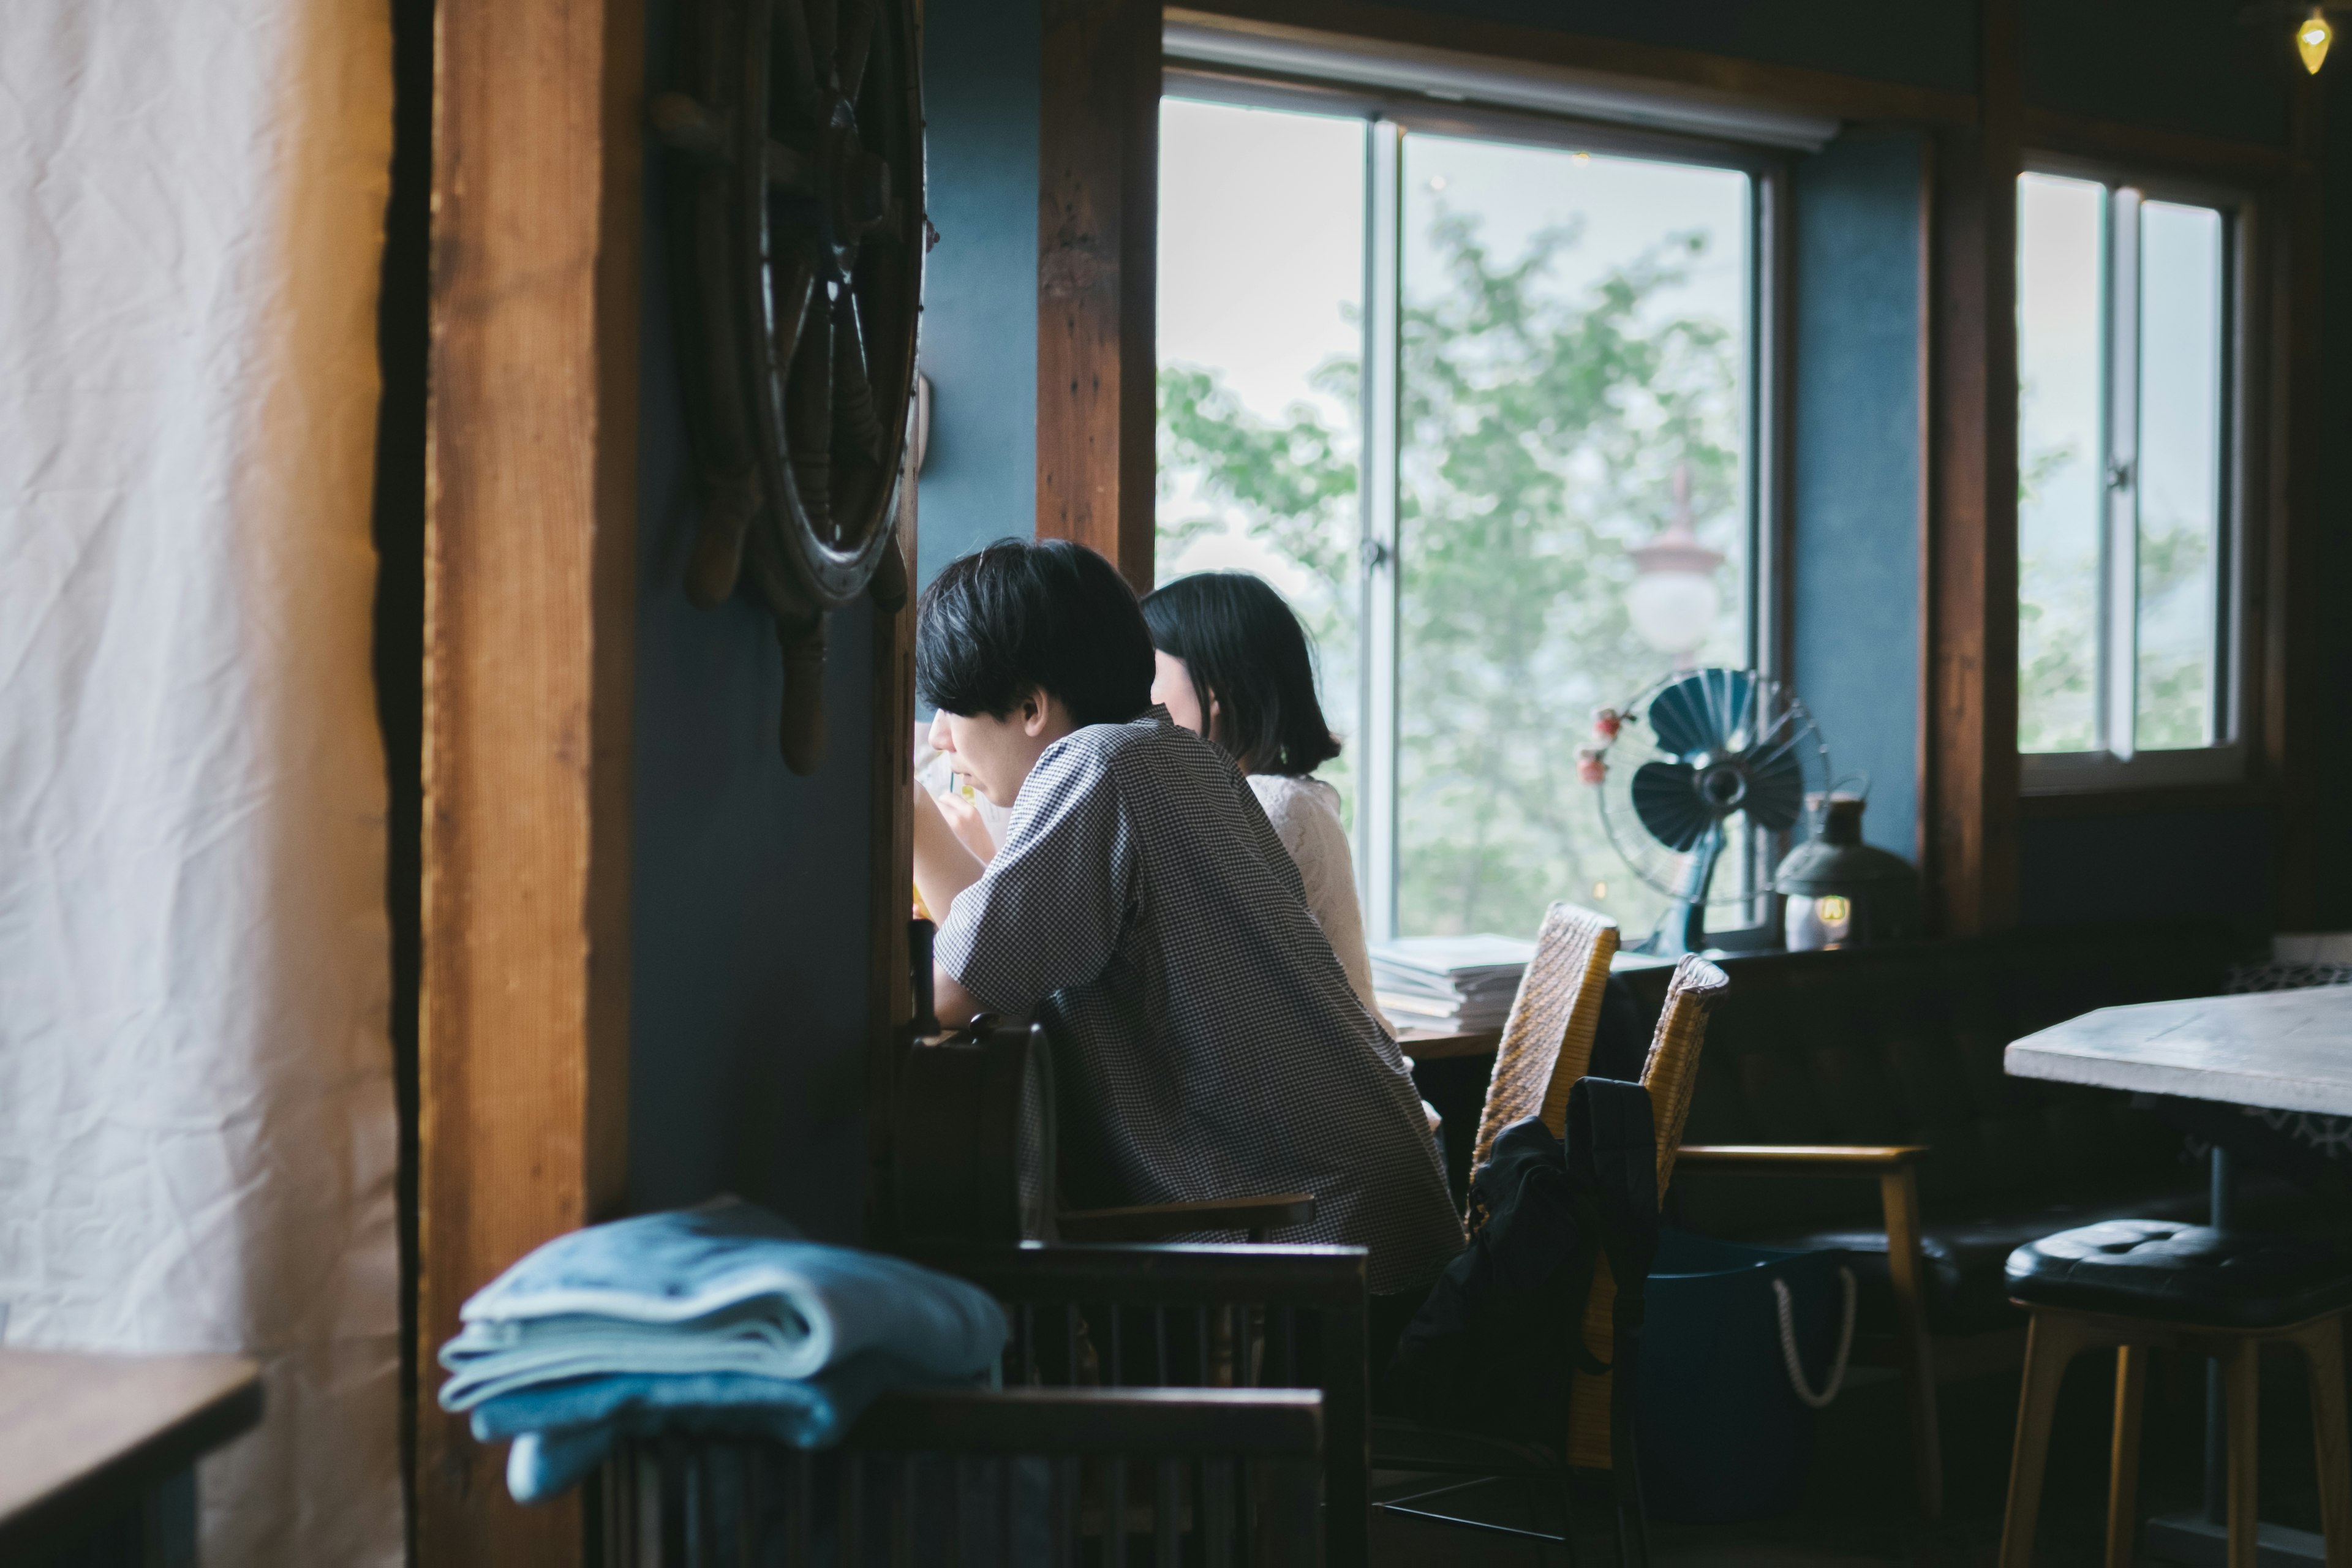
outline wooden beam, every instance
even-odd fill
[[[1157,161],[1160,8],[1158,0],[1046,0],[1044,17],[1040,167],[1036,534],[1078,541],[1111,559],[1140,594],[1153,584]]]
[[[2274,175],[2288,166],[2290,153],[2282,146],[2222,140],[2027,106],[2021,110],[2021,134],[2026,145],[2038,152],[2109,160],[2166,171],[2192,172],[2221,178],[2245,179]]]
[[[583,1522],[576,1507],[520,1509],[506,1498],[499,1452],[478,1444],[430,1398],[438,1345],[456,1331],[461,1301],[534,1245],[614,1211],[623,1196],[626,1128],[628,815],[644,57],[642,0],[440,0],[437,19],[433,185],[420,1137],[419,1394],[416,1541],[421,1562],[521,1568],[580,1561]]]
[[[1979,109],[1973,95],[1552,28],[1482,21],[1354,0],[1190,0],[1166,11],[1171,21],[1238,23],[1272,32],[1299,30],[1622,76],[1845,118],[1969,128],[1978,125]]]
[[[1925,869],[1930,921],[1944,936],[1969,936],[2006,929],[2016,917],[2017,724],[2017,379],[2014,261],[2021,124],[2017,71],[2017,0],[1987,0],[1983,8],[1979,123],[1937,133],[1930,183],[1928,407],[1930,503],[1922,556],[1926,570],[1927,756],[1921,784]]]
[[[2325,279],[2322,272],[2324,98],[2315,79],[2298,79],[2293,97],[2293,158],[2275,207],[2283,209],[2272,228],[2269,303],[2269,490],[2263,557],[2258,566],[2249,551],[2248,566],[2262,573],[2261,644],[2245,651],[2259,689],[2249,692],[2249,707],[2258,704],[2263,767],[2276,792],[2276,929],[2307,930],[2317,913],[2320,813],[2314,742],[2342,712],[2321,688],[2318,619],[2328,612],[2319,591],[2322,354]]]

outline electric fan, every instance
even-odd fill
[[[1751,832],[1784,832],[1797,824],[1808,795],[1825,791],[1829,775],[1828,752],[1808,710],[1783,685],[1748,669],[1703,668],[1678,672],[1654,684],[1621,710],[1602,710],[1595,719],[1600,742],[1580,752],[1580,775],[1598,789],[1601,816],[1612,842],[1639,878],[1674,900],[1665,917],[1641,951],[1673,956],[1705,947],[1706,907],[1737,905],[1758,895],[1741,885],[1718,893],[1712,881],[1735,823],[1743,818]]]

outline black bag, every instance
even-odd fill
[[[1574,1373],[1612,1369],[1562,1326],[1580,1323],[1598,1259],[1606,1255],[1618,1287],[1614,1307],[1619,1446],[1629,1445],[1643,1309],[1643,1286],[1657,1240],[1655,1146],[1649,1095],[1637,1084],[1586,1077],[1570,1089],[1565,1140],[1553,1137],[1537,1117],[1505,1128],[1471,1184],[1471,1244],[1451,1262],[1402,1335],[1382,1385],[1382,1405],[1400,1415],[1553,1444],[1562,1441]],[[1621,1473],[1633,1473],[1629,1446],[1618,1460]]]

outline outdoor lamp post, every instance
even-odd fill
[[[1715,574],[1726,558],[1696,537],[1690,517],[1690,481],[1687,464],[1677,464],[1674,478],[1674,511],[1666,526],[1654,541],[1628,551],[1635,564],[1635,576],[1626,594],[1627,610],[1636,635],[1651,647],[1674,658],[1676,668],[1689,668],[1715,626],[1722,606]]]

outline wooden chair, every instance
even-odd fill
[[[976,1568],[1184,1563],[1310,1565],[1324,1562],[1316,1495],[1322,1447],[1322,1402],[1315,1393],[1284,1390],[1023,1389],[903,1392],[877,1399],[835,1449],[819,1455],[771,1443],[677,1436],[624,1443],[592,1484],[588,1513],[599,1561],[612,1568],[764,1568],[774,1563]],[[1148,1476],[1146,1499],[1129,1501],[1129,1475]]]
[[[1924,1145],[1851,1146],[1827,1145],[1685,1145],[1680,1151],[1680,1165],[1689,1171],[1769,1176],[1825,1176],[1877,1183],[1886,1238],[1890,1285],[1896,1313],[1895,1358],[1905,1379],[1912,1436],[1916,1489],[1923,1518],[1938,1520],[1942,1508],[1942,1473],[1936,1369],[1927,1318],[1927,1282],[1916,1168],[1930,1151]]]
[[[1370,1380],[1366,1352],[1367,1258],[1361,1247],[1266,1246],[1043,1246],[1032,1243],[1014,1247],[934,1247],[912,1252],[917,1260],[979,1284],[1002,1302],[1013,1330],[1001,1368],[1004,1386],[1244,1387],[1307,1390],[1323,1401],[1325,1538],[1331,1563],[1355,1568],[1369,1556]]]
[[[1545,1541],[1567,1541],[1569,1490],[1577,1472],[1613,1473],[1610,1375],[1575,1377],[1559,1445],[1517,1443],[1483,1434],[1385,1418],[1374,1421],[1373,1464],[1375,1470],[1473,1477],[1441,1488],[1392,1492],[1375,1504],[1387,1511]],[[1686,1118],[1709,1010],[1728,984],[1718,968],[1693,955],[1678,963],[1639,1081],[1651,1096],[1658,1153],[1658,1189],[1662,1200]],[[1514,1479],[1556,1489],[1563,1532],[1515,1529],[1409,1505],[1486,1481]],[[1597,1267],[1580,1331],[1587,1346],[1603,1362],[1613,1358],[1615,1284],[1604,1258]],[[1633,1477],[1613,1477],[1621,1558],[1647,1562],[1646,1540]],[[1547,1004],[1566,1024],[1587,1011],[1597,1022],[1599,985],[1591,971],[1548,969],[1541,984],[1567,984],[1575,994]],[[1558,905],[1547,916],[1545,931],[1563,950],[1575,941],[1580,911]],[[1580,1059],[1563,1047],[1546,1080],[1564,1074],[1571,1085],[1590,1057],[1591,1031],[1587,1029]],[[1524,1095],[1527,1082],[1517,1072],[1507,1073],[1498,1056],[1497,1081],[1507,1094]]]
[[[895,1091],[892,1229],[909,1243],[1146,1242],[1207,1232],[1241,1231],[1255,1243],[1276,1232],[1312,1223],[1318,1210],[1313,1194],[1279,1194],[1088,1210],[1067,1210],[1059,1204],[1056,1119],[1051,1054],[1041,1026],[982,1019],[952,1041],[910,1045],[901,1055]]]
[[[2161,1347],[2220,1362],[2227,1423],[2226,1561],[2229,1568],[2256,1568],[2258,1555],[2257,1468],[2259,1356],[2264,1344],[2293,1345],[2305,1359],[2326,1563],[2335,1568],[2352,1563],[2352,1436],[2348,1436],[2343,1321],[2352,1300],[2352,1251],[2331,1243],[2147,1220],[2115,1220],[2059,1233],[2016,1249],[2006,1267],[2012,1300],[2032,1314],[1999,1563],[2001,1568],[2026,1568],[2031,1562],[2053,1415],[2065,1366],[2083,1350],[2116,1346],[2116,1375],[2105,1557],[2109,1568],[2127,1568],[2134,1556],[2140,1418],[2150,1352]]]

